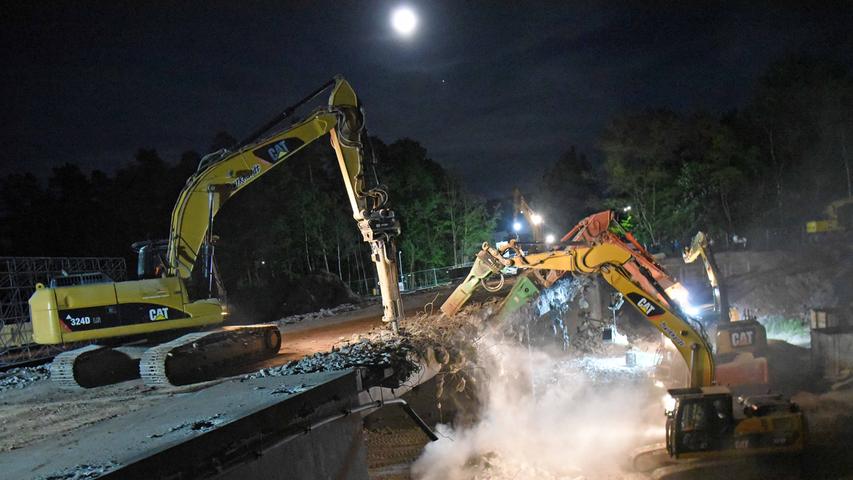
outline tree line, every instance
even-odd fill
[[[214,233],[219,237],[216,248],[219,269],[229,291],[269,286],[285,280],[316,272],[329,272],[345,282],[361,281],[371,285],[375,274],[370,256],[353,219],[336,158],[328,143],[320,141],[311,145],[237,195],[224,206],[214,222]],[[110,175],[98,170],[86,174],[76,165],[69,163],[53,168],[45,183],[29,172],[10,174],[0,179],[0,254],[22,256],[125,256],[133,272],[134,255],[129,246],[135,241],[164,239],[168,236],[171,211],[181,189],[197,167],[200,157],[196,152],[186,151],[175,164],[164,161],[154,149],[139,149],[133,162]],[[402,139],[386,145],[381,139],[370,137],[365,173],[370,183],[381,183],[390,195],[390,205],[400,218],[402,229],[398,242],[406,272],[466,261],[495,228],[496,214],[482,199],[467,192],[455,178],[427,155],[426,149],[413,139]],[[216,134],[210,151],[236,143],[227,133]]]
[[[544,176],[539,203],[562,228],[567,228],[586,213],[606,207],[629,211],[635,234],[648,244],[662,247],[685,241],[699,229],[710,231],[723,241],[735,234],[771,232],[786,240],[801,236],[806,221],[821,218],[828,202],[853,195],[850,151],[853,138],[853,79],[844,66],[825,60],[803,56],[789,56],[771,64],[757,80],[749,102],[735,110],[719,115],[699,111],[683,113],[660,107],[615,115],[604,130],[598,143],[603,162],[593,166],[586,157],[573,149],[565,153]]]

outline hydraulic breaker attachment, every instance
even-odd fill
[[[460,284],[442,305],[441,310],[444,315],[451,316],[456,314],[475,292],[480,284],[492,274],[499,274],[504,266],[500,260],[487,250],[484,249],[479,252],[475,259],[471,270],[464,281]]]
[[[515,284],[509,294],[500,305],[496,319],[501,322],[509,316],[520,309],[530,301],[534,297],[539,294],[539,289],[535,283],[528,277],[535,272],[529,271],[519,276]]]

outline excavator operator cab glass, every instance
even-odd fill
[[[680,454],[707,451],[712,451],[727,447],[727,439],[731,438],[734,422],[732,412],[731,400],[723,396],[707,396],[681,399],[671,420],[675,426],[675,453]]]
[[[164,240],[160,241],[147,241],[134,243],[132,247],[138,253],[137,262],[137,275],[139,279],[160,278],[165,271],[165,262],[168,246],[168,242]]]

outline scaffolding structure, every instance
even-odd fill
[[[102,272],[115,281],[123,281],[126,277],[126,264],[124,258],[108,257],[0,257],[0,368],[50,357],[57,353],[59,347],[34,344],[32,340],[32,325],[30,321],[28,301],[38,283],[48,284],[51,278],[71,274]]]

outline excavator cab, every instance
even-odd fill
[[[160,278],[165,271],[165,259],[167,255],[168,245],[168,240],[161,240],[153,241],[150,240],[133,243],[131,247],[137,254],[137,278],[144,279]]]
[[[718,451],[731,448],[732,433],[735,426],[732,397],[728,389],[720,387],[706,387],[704,388],[691,388],[671,389],[667,392],[674,401],[671,405],[672,410],[667,412],[666,433],[668,453],[675,458],[687,454],[693,454],[709,451]]]
[[[801,452],[805,446],[806,427],[803,415],[798,405],[778,395],[769,394],[738,398],[739,404],[743,406],[743,415],[735,418],[733,408],[733,398],[729,388],[719,386],[671,389],[667,392],[670,398],[667,408],[666,437],[666,448],[672,458],[689,458],[701,456],[705,452],[716,455],[725,450],[738,450],[741,454],[752,455],[767,453]]]

